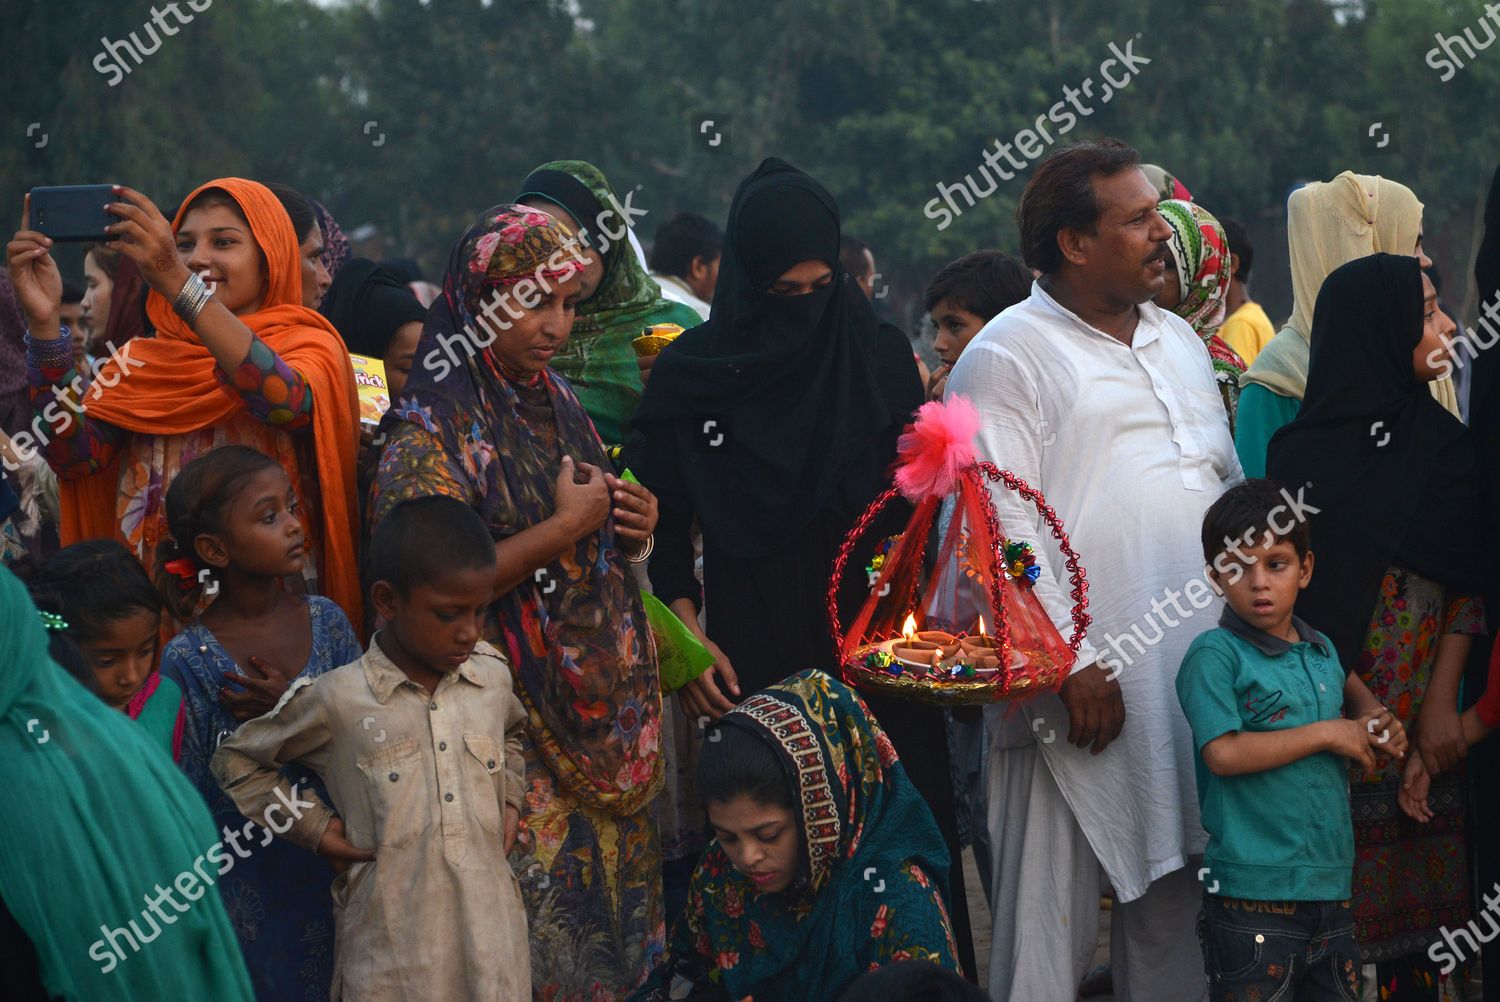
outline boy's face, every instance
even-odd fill
[[[988,320],[956,304],[950,299],[943,299],[933,306],[930,315],[936,329],[934,350],[944,364],[952,366],[967,346],[986,324]]]
[[[1230,607],[1249,624],[1265,632],[1290,640],[1292,613],[1298,593],[1309,584],[1313,568],[1313,555],[1310,551],[1299,560],[1295,547],[1289,540],[1277,539],[1268,533],[1262,536],[1258,545],[1249,545],[1241,541],[1215,559],[1212,577],[1222,590]]]
[[[493,597],[494,567],[450,569],[430,581],[412,586],[404,595],[387,581],[376,582],[371,592],[373,602],[386,623],[381,639],[394,660],[404,669],[403,657],[419,667],[441,674],[452,673],[469,658],[481,636],[482,618]]]

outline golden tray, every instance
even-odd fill
[[[646,328],[643,334],[633,339],[631,343],[638,357],[651,357],[657,355],[669,344],[683,333],[683,328],[674,324],[661,324]]]
[[[843,666],[845,680],[864,691],[881,693],[912,701],[941,706],[981,705],[1026,698],[1043,691],[1056,689],[1061,681],[1054,659],[1044,651],[1022,651],[1026,658],[1027,670],[1019,677],[1008,682],[1002,677],[942,681],[915,677],[908,671],[896,677],[883,670],[865,668],[863,664],[866,655],[882,649],[881,643],[866,643],[856,648]]]

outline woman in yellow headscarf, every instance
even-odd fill
[[[1267,447],[1273,434],[1296,417],[1306,386],[1314,305],[1325,278],[1344,263],[1379,252],[1416,256],[1424,269],[1432,264],[1422,250],[1422,204],[1409,188],[1393,180],[1345,171],[1331,181],[1310,183],[1292,193],[1288,200],[1288,236],[1294,295],[1293,315],[1243,375],[1235,429],[1236,450],[1247,477],[1264,477]],[[1433,396],[1454,415],[1458,415],[1457,398],[1450,378],[1430,383]]]

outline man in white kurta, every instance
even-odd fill
[[[1116,898],[1111,921],[1111,962],[1116,1000],[1190,1002],[1207,996],[1195,924],[1201,893],[1195,859],[1206,845],[1195,794],[1192,735],[1175,697],[1174,680],[1192,638],[1216,624],[1219,600],[1204,582],[1200,527],[1204,510],[1241,474],[1206,349],[1185,321],[1141,299],[1124,339],[1087,323],[1046,291],[1054,276],[1044,275],[1027,299],[994,318],[967,348],[950,376],[947,394],[969,397],[982,415],[978,454],[1038,488],[1060,516],[1087,573],[1090,627],[1073,669],[1116,681],[1125,716],[1118,738],[1099,750],[1091,737],[1084,748],[1069,744],[1070,713],[1058,693],[1039,696],[1018,715],[991,714],[990,818],[995,897],[989,990],[996,1002],[1069,1002],[1094,951],[1102,870]],[[1004,488],[992,491],[1006,535],[1034,543],[1042,569],[1035,588],[1065,640],[1072,632],[1066,570],[1058,547],[1032,507]],[[1065,262],[1075,284],[1088,270]]]

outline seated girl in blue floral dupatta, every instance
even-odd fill
[[[675,925],[666,960],[631,998],[632,1002],[753,998],[755,1002],[834,999],[863,973],[891,963],[920,958],[957,971],[956,951],[945,903],[949,857],[932,815],[906,775],[888,738],[853,690],[820,671],[803,671],[750,697],[708,730],[699,767],[699,790],[716,836],[694,874],[686,912]]]

